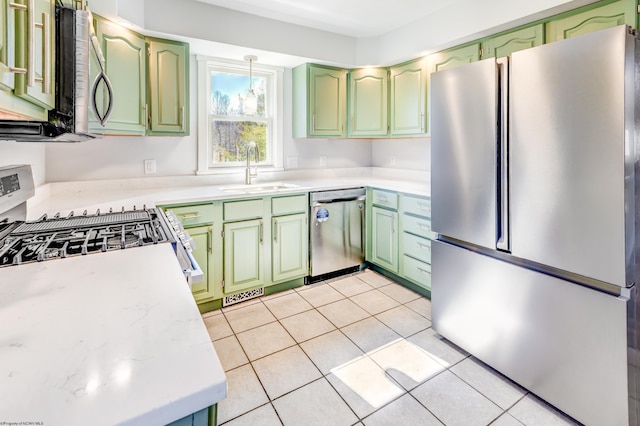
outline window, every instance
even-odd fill
[[[251,86],[257,98],[257,110],[255,114],[245,114],[244,98],[250,86],[249,79],[249,63],[223,60],[198,56],[199,91],[198,173],[236,172],[235,168],[245,166],[247,146],[250,142],[256,142],[259,154],[259,167],[264,168],[282,168],[282,163],[282,69],[253,63],[253,75]]]

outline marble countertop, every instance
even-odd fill
[[[41,422],[45,425],[94,424],[166,424],[216,403],[226,397],[226,378],[189,288],[185,281],[170,244],[161,244],[0,269],[0,378],[0,421]]]
[[[138,208],[169,204],[206,202],[216,200],[241,198],[281,194],[317,191],[363,186],[367,186],[424,196],[430,196],[430,187],[428,182],[362,176],[356,177],[297,179],[278,180],[277,182],[295,186],[284,190],[249,194],[245,193],[227,192],[226,189],[238,187],[238,184],[228,185],[215,184],[172,186],[166,183],[163,187],[151,186],[142,187],[135,185],[115,185],[107,181],[66,183],[53,185],[46,194],[42,194],[28,204],[28,220],[35,220],[43,214],[53,215],[59,212],[64,215],[73,210],[77,214],[85,209],[92,213],[99,209],[106,212],[111,208],[118,209],[122,207],[126,209]],[[273,184],[275,182],[261,181],[253,184],[254,187]]]

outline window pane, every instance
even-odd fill
[[[219,72],[211,72],[211,112],[213,115],[228,116],[238,116],[245,115],[244,110],[244,99],[249,89],[249,75]],[[266,78],[254,75],[252,79],[252,88],[257,98],[257,113],[252,116],[266,117],[265,104],[265,96]]]
[[[267,124],[248,121],[237,121],[217,120],[213,119],[211,127],[211,163],[215,164],[239,162],[246,161],[246,149],[248,144],[252,141],[256,143],[259,151],[259,161],[264,162],[267,158]]]

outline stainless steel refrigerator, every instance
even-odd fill
[[[432,169],[432,226],[438,237],[432,248],[432,318],[435,331],[581,422],[590,425],[637,425],[640,418],[638,403],[638,295],[640,227],[640,139],[636,106],[638,73],[636,36],[626,27],[622,26],[513,53],[510,58],[490,59],[431,74]]]

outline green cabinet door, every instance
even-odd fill
[[[310,111],[310,136],[341,137],[346,136],[345,125],[347,89],[346,90],[347,70],[329,68],[316,66],[311,66],[309,70],[309,75],[310,85],[309,89]]]
[[[436,53],[428,57],[429,72],[431,73],[447,69],[452,68],[479,60],[480,46],[478,43],[456,48]]]
[[[427,73],[426,64],[424,58],[410,63],[390,68],[390,135],[418,135],[427,133],[426,122],[426,95]]]
[[[276,217],[272,219],[272,282],[275,283],[287,280],[291,280],[308,275],[308,239],[307,214],[296,214],[286,216]]]
[[[149,106],[149,128],[147,135],[188,135],[189,131],[188,97],[189,99],[188,78],[189,44],[153,38],[147,38],[148,48]]]
[[[53,0],[33,0],[34,11],[28,11],[20,11],[16,23],[18,27],[19,42],[16,51],[16,67],[27,69],[25,73],[15,74],[15,94],[25,100],[45,109],[52,109],[55,105],[55,81],[54,77],[55,61],[55,13]]]
[[[371,210],[372,216],[371,222],[372,226],[371,235],[372,240],[371,245],[371,262],[394,273],[398,273],[398,237],[397,233],[398,223],[398,218],[396,212],[380,208],[374,206]]]
[[[15,7],[11,6],[12,1],[8,0],[0,0],[0,90],[9,91],[13,91],[15,84],[14,74],[15,60],[15,38],[16,34],[15,21]]]
[[[203,272],[204,280],[198,283],[192,284],[192,292],[195,300],[198,302],[213,298],[215,296],[214,291],[214,282],[212,266],[212,236],[213,226],[200,226],[186,229],[195,243],[196,248],[192,253],[196,261]]]
[[[224,293],[228,294],[264,285],[264,271],[263,254],[264,250],[263,231],[263,221],[257,219],[245,221],[228,223],[224,224],[224,240],[223,244],[224,250]]]
[[[383,68],[351,70],[349,74],[349,94],[348,101],[349,135],[358,137],[365,136],[383,136],[388,134],[388,116],[387,112],[388,98],[388,70]]]
[[[541,45],[544,43],[544,24],[540,24],[524,28],[489,38],[482,42],[482,59],[493,57],[498,58],[508,56],[517,51]]]
[[[631,26],[635,26],[636,22],[636,17],[635,2],[621,0],[607,5],[590,9],[580,13],[570,15],[560,19],[553,20],[547,23],[546,34],[547,42],[555,41],[569,38],[595,31],[612,27],[626,23]]]
[[[100,133],[122,135],[144,135],[146,130],[146,46],[144,37],[121,26],[100,18],[96,18],[96,30],[98,38],[101,44],[106,64],[106,72],[111,82],[113,89],[113,109],[105,128],[99,125],[91,113],[90,129]],[[102,86],[102,90],[99,90],[98,105],[102,113],[107,109],[108,99],[105,92],[106,87]],[[98,74],[92,66],[92,79]]]

